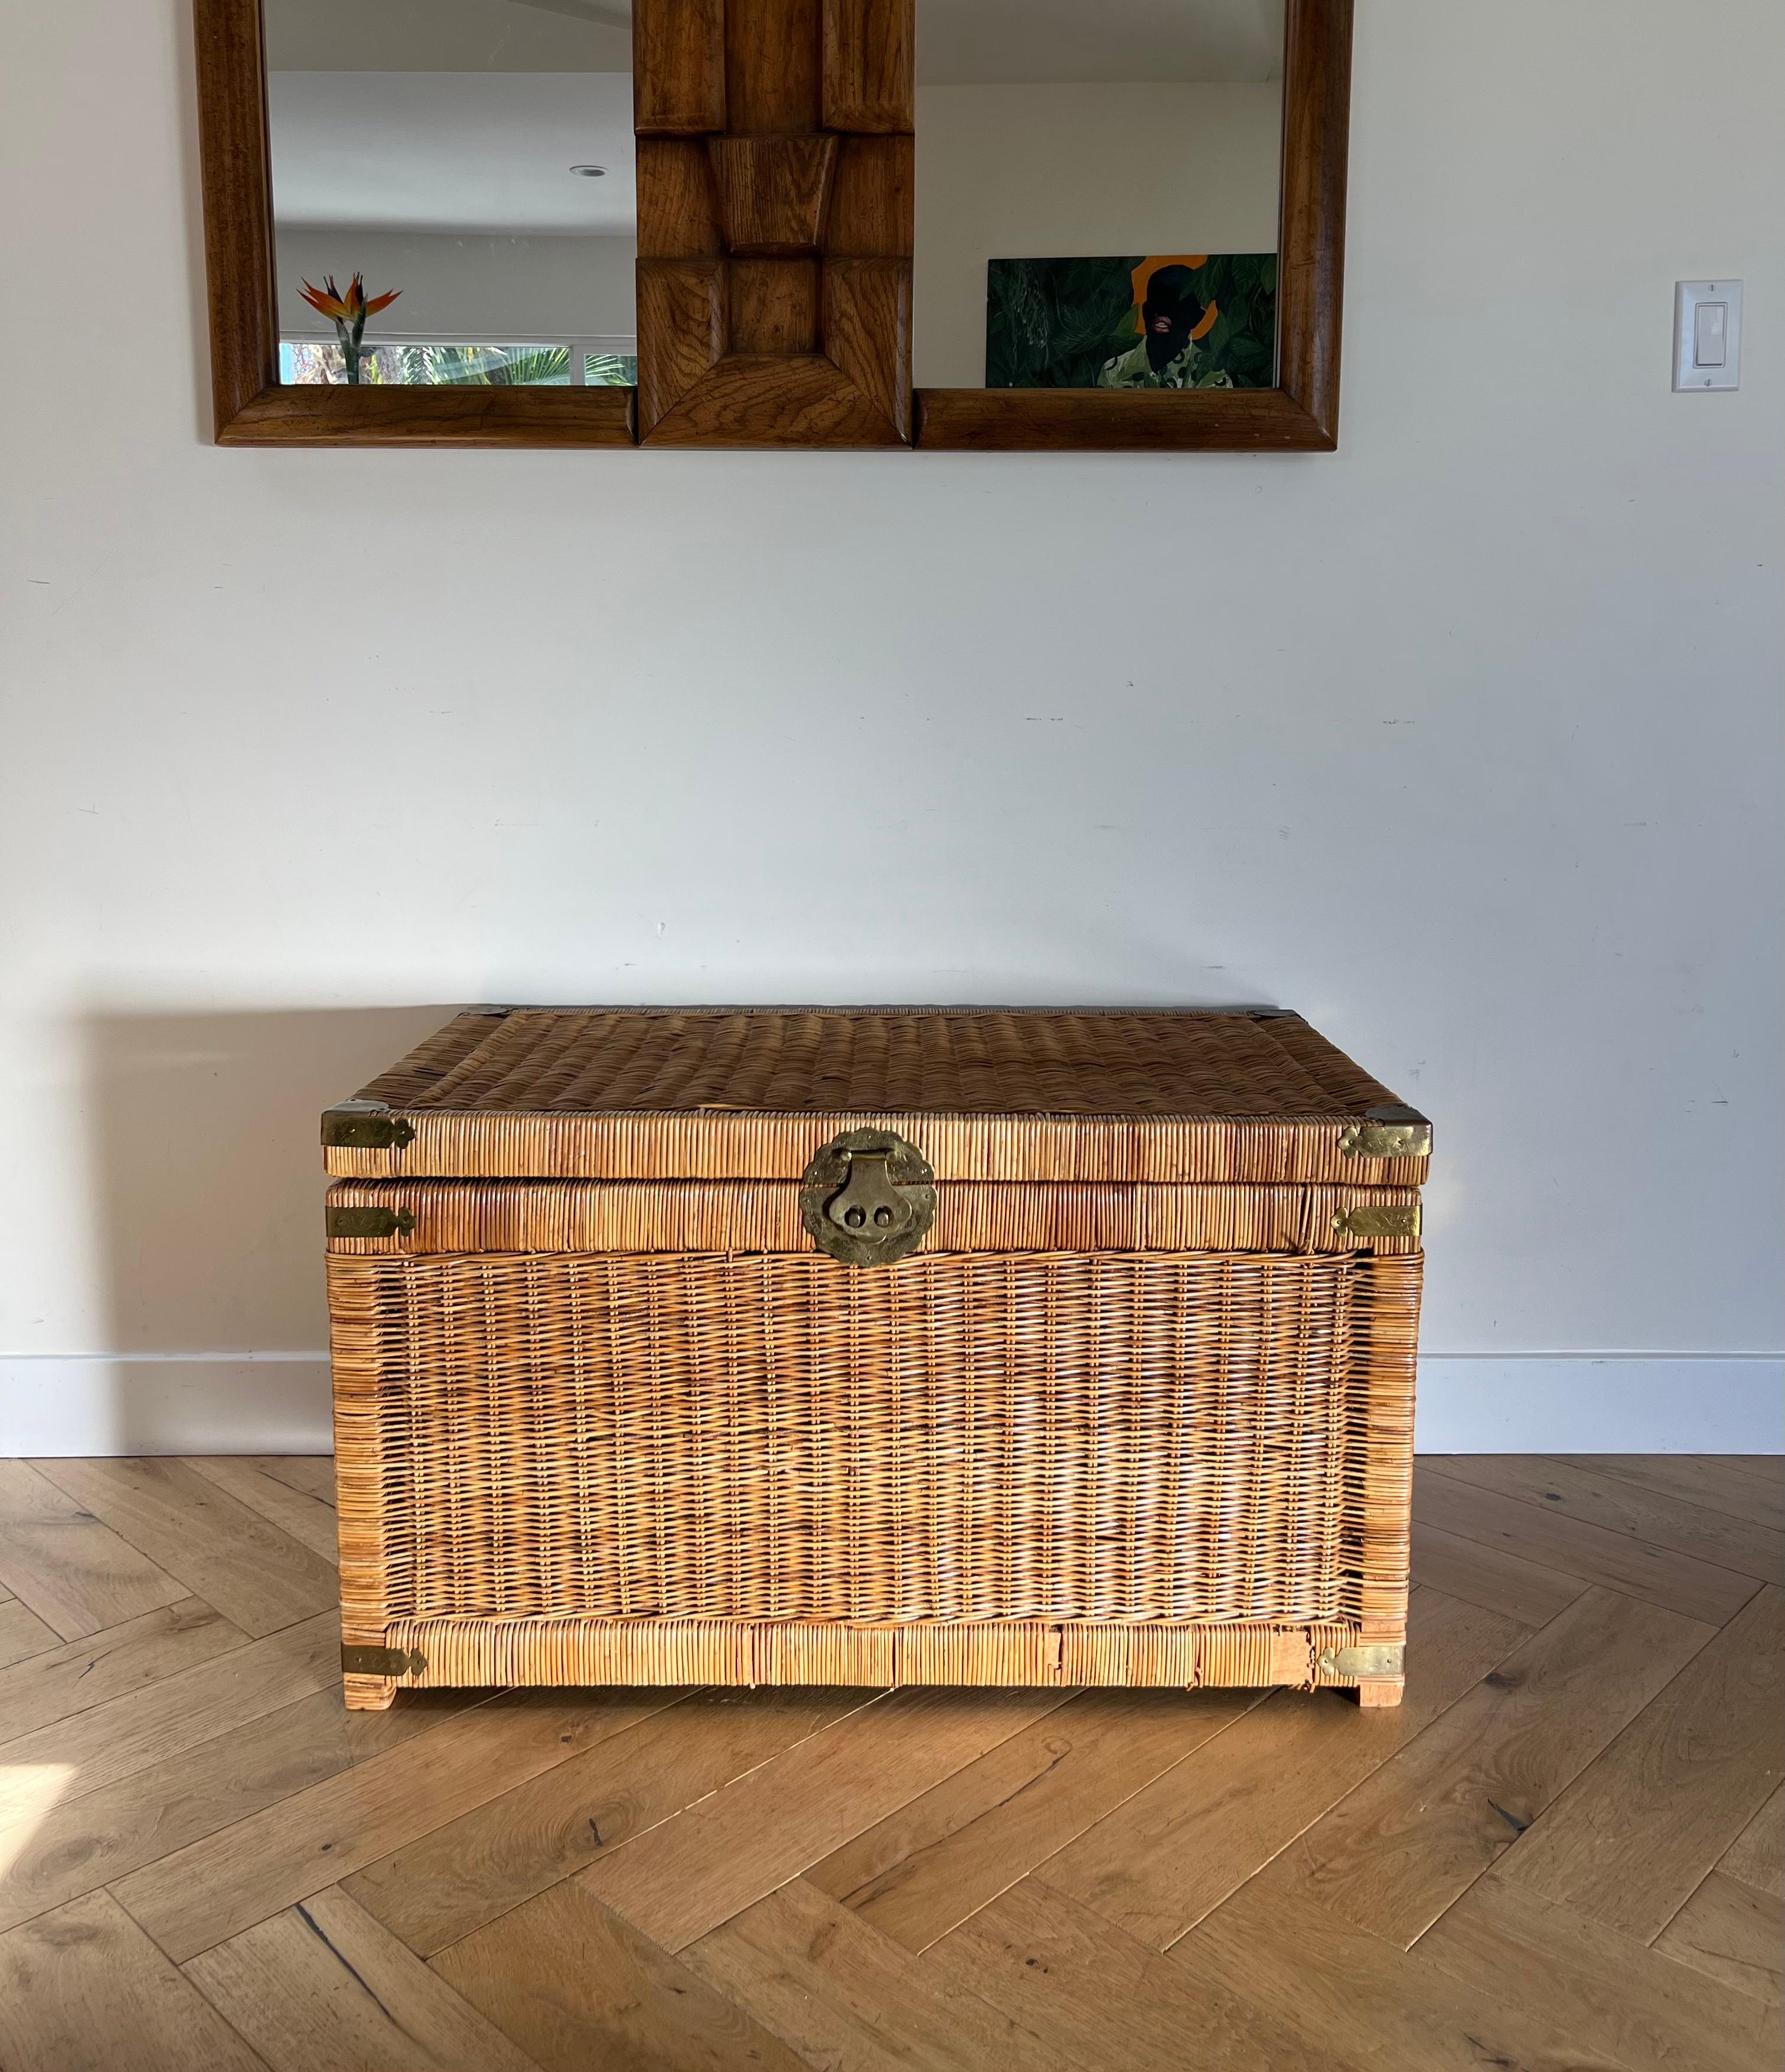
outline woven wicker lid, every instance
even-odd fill
[[[795,1178],[832,1136],[859,1127],[891,1129],[916,1144],[942,1180],[1337,1181],[1417,1186],[1425,1178],[1430,1127],[1296,1015],[1277,1012],[976,1009],[625,1009],[515,1007],[467,1011],[323,1120],[328,1171],[348,1178]]]

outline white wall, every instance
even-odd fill
[[[316,1114],[464,1000],[950,999],[1289,1001],[1434,1117],[1426,1443],[1777,1444],[1773,1368],[1706,1356],[1776,1350],[1782,491],[1785,87],[1775,0],[1363,1],[1359,8],[1343,452],[1331,458],[220,451],[207,444],[198,214],[184,0],[88,0],[0,16],[1,278],[32,287],[0,331],[6,691],[1,1349],[16,1357],[0,1414],[20,1445],[270,1443],[322,1433]],[[1668,393],[1672,282],[1726,272],[1748,281],[1746,385],[1734,396]],[[813,862],[866,837],[886,864],[841,879]],[[1679,1355],[1606,1367],[1563,1355]]]
[[[334,328],[302,302],[301,282],[364,271],[368,295],[398,287],[402,298],[368,327],[368,337],[499,342],[559,339],[632,338],[635,324],[635,239],[631,237],[510,236],[406,233],[295,224],[281,229],[277,238],[280,323],[286,334],[333,339]]]
[[[914,316],[915,376],[920,386],[982,386],[985,373],[986,263],[989,258],[1274,251],[1277,245],[1281,83],[1269,84],[1196,84],[930,86],[919,89]]]

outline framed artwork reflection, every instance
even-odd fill
[[[1269,388],[1275,380],[1277,261],[1275,253],[995,259],[988,264],[985,380],[988,389],[1211,390]]]

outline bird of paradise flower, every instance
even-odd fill
[[[367,320],[389,306],[402,291],[393,290],[368,299],[364,292],[363,277],[356,271],[345,294],[339,291],[333,276],[327,276],[323,288],[317,288],[306,280],[302,282],[302,298],[310,306],[334,323],[343,357],[348,383],[360,384],[363,336]]]

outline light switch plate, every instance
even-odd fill
[[[1743,282],[1735,280],[1678,282],[1676,292],[1674,389],[1677,392],[1737,389],[1740,384],[1740,358]]]

